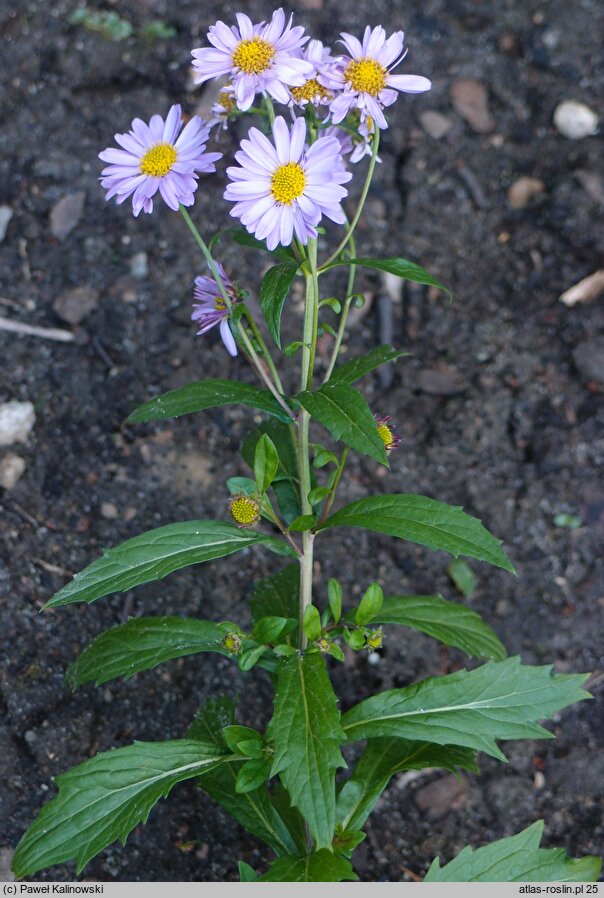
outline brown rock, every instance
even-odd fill
[[[533,196],[542,193],[545,189],[545,185],[540,179],[529,177],[521,177],[514,182],[509,189],[507,195],[508,202],[511,207],[515,209],[521,209],[526,207]]]
[[[79,191],[62,197],[55,205],[50,214],[50,222],[51,234],[63,242],[77,225],[82,217],[86,195],[85,191]]]
[[[53,308],[56,314],[64,321],[70,324],[74,325],[78,324],[92,311],[96,308],[99,296],[99,291],[89,286],[82,286],[62,292],[56,299],[53,304]]]
[[[11,490],[16,484],[24,472],[26,467],[25,461],[21,456],[8,452],[0,461],[0,486],[7,490]]]
[[[453,122],[446,116],[434,110],[429,110],[420,114],[420,120],[422,127],[427,134],[435,139],[441,139],[447,135],[453,126]]]
[[[434,368],[421,370],[418,377],[418,386],[424,392],[437,395],[452,395],[462,392],[465,388],[464,380],[461,374],[445,364],[442,364]]]
[[[450,775],[438,779],[417,790],[414,797],[418,807],[429,818],[434,820],[442,818],[450,811],[462,807],[468,798],[469,790],[467,780]]]
[[[468,123],[472,129],[478,133],[488,133],[494,129],[494,121],[488,108],[488,96],[486,88],[481,82],[469,79],[459,79],[454,82],[451,88],[451,97],[455,109]]]

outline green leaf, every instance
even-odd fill
[[[329,495],[330,491],[329,487],[319,486],[310,490],[308,495],[308,499],[311,505],[315,505],[321,502]]]
[[[265,422],[258,428],[246,437],[241,448],[243,458],[253,470],[255,447],[262,434],[268,434],[278,451],[280,464],[279,472],[273,486],[284,520],[288,524],[300,515],[298,490],[297,485],[297,459],[289,428],[284,424],[273,419]]]
[[[300,572],[298,564],[293,563],[272,574],[258,580],[254,584],[250,602],[253,620],[256,624],[261,618],[269,616],[280,616],[286,618],[298,618],[299,610],[299,588]]]
[[[241,671],[249,671],[256,665],[267,651],[266,646],[262,645],[245,650],[239,657],[238,662],[238,666]]]
[[[288,527],[288,531],[293,532],[304,532],[312,528],[317,523],[317,515],[300,515],[291,522]]]
[[[303,619],[303,624],[304,632],[308,640],[312,642],[318,639],[321,634],[321,619],[318,609],[312,605],[308,605],[305,609]]]
[[[147,617],[132,619],[126,623],[112,628],[104,632],[88,645],[67,671],[66,679],[73,689],[93,680],[97,686],[118,677],[127,680],[140,671],[153,668],[168,660],[202,652],[214,652],[229,655],[223,644],[224,632],[214,622],[173,616],[167,617]]]
[[[342,587],[338,580],[334,578],[330,578],[327,585],[328,591],[328,598],[330,607],[335,623],[339,621],[341,616],[342,608],[343,592]]]
[[[449,863],[441,867],[438,858],[433,861],[423,882],[593,882],[598,879],[602,865],[601,859],[594,856],[587,856],[580,859],[569,858],[564,849],[544,849],[539,847],[544,827],[543,821],[537,821],[517,835],[499,840],[473,851],[468,845]]]
[[[239,753],[239,744],[243,741],[254,741],[262,745],[262,738],[259,732],[249,727],[233,724],[225,727],[222,734],[227,748],[234,753]]]
[[[329,517],[319,529],[337,526],[347,526],[358,527],[408,540],[433,549],[441,549],[455,556],[464,555],[482,560],[514,573],[514,568],[500,547],[501,541],[492,536],[482,525],[479,520],[464,513],[460,507],[453,506],[422,496],[403,494],[390,494],[367,497],[345,506]]]
[[[296,399],[310,414],[315,419],[325,427],[336,440],[341,440],[360,453],[366,455],[383,464],[388,466],[386,451],[382,440],[378,433],[375,420],[363,395],[347,383],[328,383],[313,393],[304,392],[297,395]]]
[[[338,382],[352,384],[372,371],[384,364],[395,361],[401,357],[410,355],[410,353],[396,349],[388,344],[374,348],[366,354],[350,360],[335,368],[328,383]]]
[[[254,882],[258,881],[258,877],[255,871],[250,865],[243,861],[239,861],[238,866],[239,876],[240,882]]]
[[[369,258],[347,259],[345,265],[354,265],[390,273],[400,278],[424,285],[437,287],[452,298],[451,291],[419,265],[403,258],[395,257],[394,258],[382,259]]]
[[[258,492],[262,495],[268,490],[278,472],[279,466],[279,458],[276,447],[273,442],[267,434],[263,434],[256,444],[254,458],[254,474]]]
[[[410,687],[380,693],[356,705],[343,716],[342,723],[348,740],[386,736],[422,740],[444,745],[460,745],[485,752],[501,760],[505,759],[495,740],[554,738],[548,731],[536,723],[568,705],[591,696],[580,687],[588,675],[553,674],[551,666],[523,666],[518,656],[500,662],[490,662],[472,671],[461,670],[443,677],[432,677]]]
[[[235,789],[238,794],[242,794],[254,791],[268,780],[270,772],[270,763],[263,759],[254,759],[243,764],[238,773],[236,781]]]
[[[313,468],[321,468],[331,463],[338,467],[339,461],[337,456],[332,452],[322,447],[319,447],[313,459],[312,464]]]
[[[455,559],[449,565],[447,571],[449,576],[458,590],[464,597],[469,598],[473,595],[476,587],[476,578],[472,570],[467,563],[460,559]]]
[[[215,378],[194,382],[160,395],[137,407],[126,419],[127,423],[136,423],[173,418],[211,408],[232,404],[241,404],[258,409],[284,422],[291,422],[290,418],[268,390],[262,390],[242,382]]]
[[[298,262],[287,261],[278,264],[269,269],[262,280],[259,293],[259,303],[270,333],[278,347],[281,348],[281,340],[280,331],[283,306],[299,266]]]
[[[147,532],[128,540],[115,548],[107,550],[103,556],[80,572],[43,607],[46,608],[83,601],[89,603],[109,594],[128,590],[144,583],[162,579],[169,574],[184,567],[227,556],[252,545],[263,545],[280,555],[294,555],[293,551],[279,539],[251,530],[241,529],[233,524],[210,520],[198,520],[167,525]]]
[[[363,596],[356,610],[354,618],[356,624],[362,626],[367,624],[376,618],[379,613],[383,603],[384,598],[382,588],[376,583],[372,583]]]
[[[203,771],[225,762],[230,757],[218,753],[215,745],[191,740],[178,740],[156,743],[136,742],[132,745],[99,754],[57,778],[59,795],[46,804],[17,847],[13,860],[13,869],[19,878],[31,875],[39,870],[75,859],[78,874],[90,859],[118,838],[124,843],[134,827],[146,821],[152,808],[160,798],[165,797],[176,783],[196,776]]]
[[[289,619],[279,616],[270,615],[262,618],[257,621],[253,630],[252,637],[256,642],[264,644],[276,642],[278,638],[290,623]]]
[[[368,740],[367,745],[351,776],[344,784],[338,796],[336,809],[337,821],[346,830],[356,830],[363,826],[392,776],[407,770],[421,770],[428,767],[443,768],[455,773],[461,768],[478,773],[475,753],[466,748],[447,745],[440,745],[397,738],[378,738]]]
[[[292,802],[306,820],[318,848],[330,848],[335,824],[335,769],[345,764],[338,746],[344,736],[340,724],[340,715],[336,706],[337,701],[322,657],[317,653],[289,656],[279,662],[274,714],[267,730],[266,737],[274,745],[274,757],[271,775],[279,774]]]
[[[267,873],[258,878],[257,882],[329,882],[354,881],[358,879],[349,861],[344,857],[336,855],[325,848],[306,856],[290,855],[280,858],[272,863]]]
[[[460,604],[446,600],[440,596],[397,596],[386,598],[380,611],[375,619],[376,623],[406,626],[426,634],[447,645],[454,646],[465,652],[470,657],[477,657],[497,661],[503,661],[507,655],[505,648],[494,632],[481,618],[476,612]]]
[[[240,761],[228,761],[198,777],[199,786],[207,793],[249,832],[261,839],[279,855],[299,851],[300,847],[290,834],[279,812],[273,807],[266,783],[251,793],[239,794],[235,791],[237,776],[244,762]],[[234,704],[225,696],[208,700],[197,714],[188,736],[206,741],[208,737],[224,750],[226,745],[222,728],[234,724]]]

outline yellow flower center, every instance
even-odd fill
[[[220,311],[225,311],[227,307],[225,302],[222,296],[216,296],[214,300],[214,306],[215,310]]]
[[[233,53],[232,58],[233,64],[247,74],[260,74],[268,69],[273,59],[275,52],[273,45],[269,42],[262,38],[256,37],[250,39],[245,39],[240,42]]]
[[[162,177],[166,175],[171,169],[177,158],[177,151],[170,143],[161,143],[151,148],[142,158],[139,166],[141,173],[149,176]]]
[[[376,96],[386,87],[387,74],[386,69],[379,63],[371,59],[365,58],[363,59],[353,60],[348,64],[345,74],[346,81],[351,83],[353,90],[370,94],[372,96]]]
[[[393,434],[391,430],[386,423],[381,423],[377,428],[378,433],[384,444],[387,447],[392,443],[393,439]]]
[[[314,78],[306,81],[302,86],[296,87],[290,87],[290,91],[295,100],[298,102],[305,100],[309,102],[313,102],[331,97],[331,93],[327,90]]]
[[[242,527],[249,526],[255,523],[259,518],[259,507],[257,502],[252,498],[245,496],[239,496],[230,501],[230,512],[234,520]]]
[[[235,103],[235,98],[233,94],[229,91],[221,91],[218,97],[218,104],[222,106],[225,111],[228,112],[234,107]]]
[[[234,632],[230,632],[224,637],[223,642],[224,646],[230,654],[240,654],[242,647],[242,641],[240,635]]]
[[[289,205],[296,199],[303,194],[306,184],[306,178],[302,167],[297,163],[291,162],[278,167],[273,174],[271,182],[271,190],[273,195],[277,202],[284,204]]]

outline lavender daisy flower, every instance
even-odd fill
[[[328,88],[338,92],[330,107],[333,123],[340,123],[353,107],[360,111],[362,121],[369,117],[373,119],[378,128],[384,129],[388,127],[382,109],[394,103],[398,91],[410,93],[420,93],[431,89],[431,82],[423,76],[411,75],[391,75],[390,70],[396,66],[407,53],[403,51],[404,35],[402,31],[396,32],[387,39],[385,30],[380,26],[373,28],[366,26],[362,44],[356,37],[342,32],[342,41],[351,56],[340,57],[338,66],[326,66],[321,70],[319,78]]]
[[[222,153],[204,153],[209,130],[198,116],[193,117],[178,136],[182,126],[181,105],[172,105],[165,121],[160,115],[153,115],[148,125],[138,118],[132,121],[132,130],[126,134],[115,134],[115,140],[123,149],[108,148],[98,155],[101,160],[110,163],[101,173],[101,185],[107,189],[105,200],[117,195],[117,205],[132,195],[133,213],[136,218],[142,210],[149,214],[153,209],[153,197],[159,189],[163,199],[171,209],[178,211],[179,205],[190,206],[194,201],[194,193],[197,187],[197,172],[215,172],[215,160],[221,159]]]
[[[303,107],[310,103],[316,106],[323,105],[328,105],[333,98],[333,94],[317,80],[320,69],[336,62],[330,55],[330,49],[324,46],[321,41],[312,39],[300,53],[300,57],[313,65],[312,75],[300,86],[290,87],[290,104]]]
[[[212,117],[208,122],[208,128],[212,128],[216,126],[216,131],[226,130],[228,126],[228,121],[232,114],[235,103],[234,89],[232,84],[227,84],[220,92],[217,99],[213,104],[211,108]]]
[[[290,131],[283,117],[278,116],[273,125],[273,143],[256,128],[250,130],[248,140],[241,140],[241,150],[234,155],[240,166],[226,169],[232,183],[227,186],[224,197],[236,203],[230,214],[239,218],[246,229],[260,240],[266,240],[268,249],[272,250],[279,244],[290,246],[294,233],[303,244],[317,236],[316,227],[323,215],[338,223],[344,223],[345,216],[340,204],[348,190],[340,185],[351,179],[352,175],[344,169],[339,140],[332,137],[321,137],[309,147],[305,147],[306,125],[304,118],[297,118]]]
[[[226,349],[233,358],[237,355],[237,347],[229,325],[229,318],[230,314],[217,282],[213,278],[205,276],[199,276],[195,278],[194,296],[194,309],[190,319],[199,323],[200,329],[197,334],[204,334],[219,323],[221,337]],[[216,265],[226,291],[234,305],[241,301],[241,295],[229,279],[220,263],[216,262]]]
[[[350,155],[350,162],[355,164],[366,156],[372,156],[372,142],[375,131],[375,126],[372,119],[368,118],[365,122],[361,122],[358,126],[357,133],[355,134],[336,125],[329,126],[322,132],[324,136],[334,136],[340,143],[341,148],[340,152],[344,156]],[[376,161],[381,164],[381,158],[377,154]]]
[[[252,105],[255,94],[265,91],[279,102],[287,104],[290,99],[286,85],[301,86],[313,73],[313,64],[296,56],[307,39],[301,26],[292,27],[292,17],[286,25],[284,10],[280,8],[274,12],[269,23],[253,24],[247,15],[240,13],[236,15],[238,26],[229,28],[222,20],[210,27],[207,37],[214,48],[202,48],[193,50],[193,67],[196,73],[196,83],[202,83],[210,79],[224,75],[230,75],[234,86],[237,105],[244,112]]]

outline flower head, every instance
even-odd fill
[[[252,527],[260,518],[260,512],[259,503],[254,497],[241,494],[232,497],[229,501],[229,508],[231,515],[240,528]]]
[[[366,641],[366,647],[371,653],[377,649],[382,647],[383,641],[383,631],[381,626],[368,634]]]
[[[126,134],[115,134],[115,140],[123,149],[108,148],[99,154],[100,159],[110,164],[102,171],[100,180],[103,187],[107,189],[106,200],[116,195],[118,205],[132,195],[133,213],[135,217],[142,211],[149,213],[153,211],[153,197],[158,190],[166,203],[171,209],[178,211],[179,205],[189,206],[193,204],[197,182],[198,172],[215,172],[215,161],[222,157],[222,153],[204,153],[209,128],[198,116],[194,116],[179,134],[183,125],[180,105],[172,105],[165,120],[160,115],[153,115],[148,124],[139,119],[133,119],[132,130]]]
[[[318,40],[310,40],[306,47],[300,53],[301,58],[306,60],[313,65],[313,72],[302,85],[290,87],[290,103],[303,107],[310,103],[316,106],[323,105],[328,105],[333,96],[332,92],[319,82],[318,78],[319,70],[336,61],[330,56],[330,49],[326,47]]]
[[[393,432],[397,425],[393,422],[391,416],[374,416],[378,433],[384,444],[386,451],[389,452],[399,447],[401,441],[401,437]]]
[[[200,328],[197,332],[198,336],[205,333],[215,326],[219,324],[221,337],[228,352],[233,357],[237,355],[237,347],[229,325],[230,312],[221,293],[220,287],[214,278],[199,275],[195,279],[193,312],[190,319],[199,323]],[[233,305],[241,302],[241,295],[228,278],[222,266],[217,262],[215,263],[226,291],[231,300]]]
[[[308,39],[302,26],[292,27],[292,16],[286,25],[285,12],[280,8],[274,12],[270,22],[254,25],[246,14],[240,13],[236,15],[238,26],[228,27],[222,20],[210,27],[207,37],[213,48],[201,48],[192,51],[196,83],[202,83],[210,79],[229,74],[233,83],[237,105],[243,112],[252,105],[255,94],[265,91],[280,103],[288,103],[290,99],[286,85],[300,86],[312,75],[313,65],[304,59],[298,57],[298,52]]]
[[[214,102],[211,108],[212,117],[208,122],[208,127],[211,128],[217,125],[217,130],[226,130],[229,118],[232,114],[235,104],[234,86],[230,83],[222,88],[219,93],[216,102]]]
[[[235,631],[229,631],[222,640],[223,647],[232,655],[237,655],[241,653],[243,646],[241,635]]]
[[[340,57],[336,66],[328,65],[321,69],[319,79],[328,88],[338,92],[330,107],[333,124],[341,122],[351,109],[357,108],[360,112],[362,122],[371,117],[379,129],[388,128],[382,109],[394,103],[398,91],[410,93],[420,93],[430,89],[431,83],[426,77],[414,75],[393,75],[389,73],[407,53],[403,52],[404,32],[396,32],[387,39],[385,30],[380,26],[373,28],[366,26],[362,43],[356,37],[342,32],[342,42],[350,55]]]
[[[316,227],[323,215],[340,224],[346,220],[340,203],[347,194],[346,188],[340,186],[353,176],[344,169],[339,140],[332,137],[321,137],[309,147],[305,147],[306,125],[303,118],[298,118],[290,130],[282,117],[277,117],[273,126],[273,143],[257,129],[251,128],[248,140],[241,141],[241,150],[234,155],[240,166],[227,168],[227,173],[231,181],[224,194],[225,198],[235,202],[231,215],[239,218],[244,226],[260,240],[266,240],[268,249],[272,250],[279,244],[290,246],[294,233],[303,244],[317,236]]]

